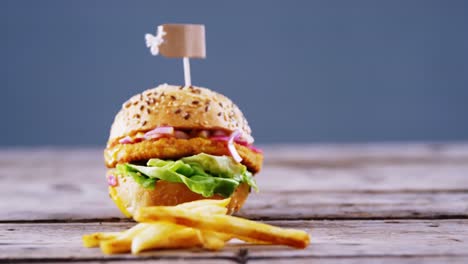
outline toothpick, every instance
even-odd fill
[[[190,66],[190,62],[188,57],[184,57],[183,60],[184,73],[185,85],[186,87],[191,86],[191,77]]]

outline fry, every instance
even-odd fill
[[[82,238],[83,242],[84,247],[98,247],[100,242],[106,240],[114,239],[121,233],[119,232],[100,232],[91,234],[85,235],[84,234]]]
[[[309,235],[304,231],[289,229],[285,229],[236,217],[225,215],[213,215],[196,213],[178,208],[159,206],[152,207],[140,208],[135,215],[135,220],[139,222],[145,222],[166,221],[202,230],[206,230],[231,234],[235,237],[250,239],[266,242],[267,243],[285,245],[297,248],[305,248],[309,243]]]
[[[188,248],[198,246],[202,244],[202,239],[200,235],[200,232],[194,229],[166,222],[160,222],[151,224],[142,232],[138,233],[136,237],[133,240],[131,247],[131,253],[136,254],[142,251],[150,249],[173,248]]]
[[[211,250],[219,250],[223,248],[226,242],[232,238],[233,237],[227,234],[210,231],[201,231],[201,235],[203,239],[203,245],[202,243],[203,248]]]
[[[264,245],[273,244],[271,243],[266,241],[262,241],[254,239],[247,237],[237,236],[236,238],[250,244],[257,244]]]
[[[101,251],[106,254],[126,253],[131,251],[131,246],[133,238],[138,234],[144,231],[150,224],[143,223],[139,223],[133,227],[123,232],[114,239],[101,241],[100,245]]]

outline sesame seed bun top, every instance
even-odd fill
[[[220,129],[230,131],[238,129],[242,132],[243,136],[253,142],[250,128],[247,121],[238,107],[228,98],[218,93],[205,88],[191,86],[187,87],[162,84],[155,88],[150,89],[135,95],[123,104],[121,109],[116,116],[111,128],[108,144],[112,144],[116,142],[121,138],[134,135],[139,132],[144,132],[162,126],[170,126],[183,129]]]

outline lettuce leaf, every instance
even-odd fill
[[[125,176],[131,176],[134,180],[136,182],[141,185],[145,188],[150,189],[154,189],[157,179],[148,177],[135,170],[133,170],[127,167],[128,164],[118,164],[116,168],[119,173]]]
[[[249,186],[253,187],[258,192],[258,188],[252,174],[249,172],[245,166],[241,164],[234,161],[231,157],[225,156],[215,156],[202,153],[200,154],[180,159],[187,164],[196,167],[200,167],[206,172],[216,177],[226,178],[230,178],[240,182],[246,182]]]
[[[153,189],[158,180],[164,180],[169,182],[182,183],[186,185],[190,190],[205,197],[209,197],[218,194],[224,197],[230,197],[240,183],[244,182],[258,191],[258,188],[252,174],[248,171],[244,165],[235,162],[231,157],[225,156],[215,156],[202,153],[190,157],[186,157],[176,161],[156,159],[151,159],[147,162],[147,166],[142,166],[130,164],[118,164],[117,171],[124,175],[129,175],[138,183],[146,188]]]

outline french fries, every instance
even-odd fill
[[[120,233],[115,239],[105,240],[100,242],[99,246],[100,246],[102,252],[106,254],[110,254],[125,253],[130,251],[132,243],[133,238],[150,226],[150,224],[144,223],[140,223],[125,231]]]
[[[222,233],[215,232],[211,231],[200,231],[202,236],[203,242],[202,246],[206,249],[213,250],[219,250],[223,248],[226,242],[232,238],[232,236]]]
[[[246,238],[274,244],[286,245],[297,248],[305,248],[309,243],[309,237],[306,232],[298,230],[281,228],[237,217],[225,215],[210,215],[193,212],[173,207],[156,206],[152,207],[140,208],[134,216],[135,220],[141,222],[145,222],[166,221],[175,223],[198,229],[230,234],[239,239]]]
[[[102,241],[114,239],[121,233],[119,232],[98,232],[100,233],[95,233],[83,236],[83,245],[86,247],[98,247],[100,242]]]
[[[185,248],[201,246],[207,249],[215,250],[223,247],[225,243],[228,239],[226,235],[213,232],[203,233],[201,231],[191,228],[167,222],[159,222],[157,223],[140,223],[125,231],[121,232],[102,232],[85,235],[82,237],[84,247],[100,247],[102,252],[106,254],[114,254],[131,252],[135,254],[148,249],[165,248]],[[190,202],[178,205],[175,207],[185,210],[212,215],[217,214],[227,214],[227,206],[231,199],[217,200],[207,200],[209,199]]]
[[[203,241],[198,230],[166,222],[159,222],[150,225],[141,233],[134,238],[131,245],[131,252],[135,254],[145,250],[160,248],[158,249],[167,248],[188,248],[202,245]]]
[[[143,251],[153,249],[187,248],[200,247],[210,250],[221,250],[230,239],[235,238],[254,244],[276,244],[285,245],[297,248],[305,248],[309,243],[309,236],[306,232],[292,229],[285,229],[253,221],[227,215],[227,207],[231,199],[222,200],[201,200],[182,204],[175,206],[159,206],[142,208],[133,216],[139,223],[133,227],[122,232],[100,232],[83,236],[83,246],[88,247],[100,247],[101,251],[106,254],[129,253],[137,254]]]

